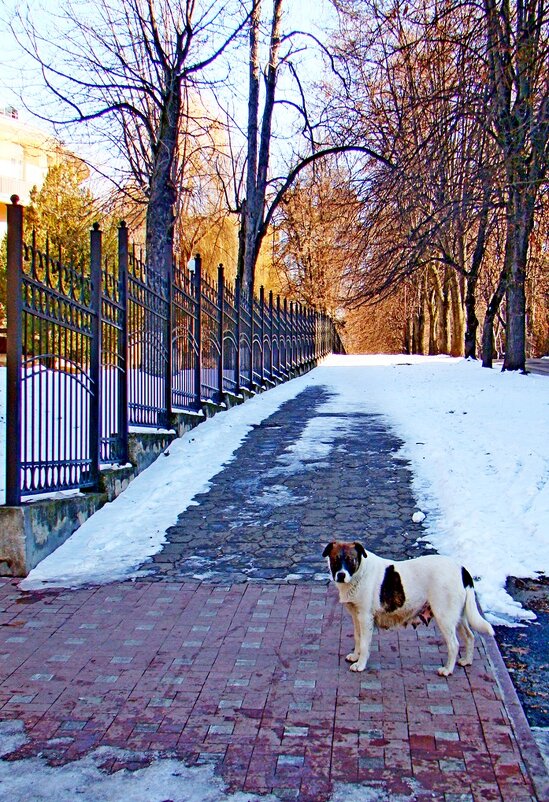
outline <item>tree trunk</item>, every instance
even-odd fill
[[[465,358],[476,359],[476,340],[479,323],[476,313],[476,290],[481,266],[485,252],[489,210],[490,187],[484,182],[484,200],[478,227],[476,242],[470,269],[466,275],[466,285],[465,304],[466,324],[464,340],[464,352]],[[492,319],[492,341],[490,354],[493,348],[493,316]]]
[[[547,12],[544,0],[524,0],[520,3],[498,3],[494,0],[483,0],[488,48],[489,78],[493,108],[492,118],[506,173],[507,209],[506,260],[507,310],[504,370],[524,370],[526,353],[525,300],[525,288],[528,246],[533,223],[535,201],[547,171],[547,143],[549,139],[547,77],[541,66],[546,62],[546,38],[540,31]]]
[[[181,82],[179,77],[174,76],[166,104],[165,111],[154,152],[154,162],[150,180],[146,219],[146,250],[148,267],[158,275],[171,277],[174,249],[175,208],[177,197],[174,173],[178,146],[179,126],[181,114]]]
[[[508,248],[511,255],[508,275],[507,290],[506,346],[503,369],[525,371],[526,347],[526,299],[525,290],[528,247],[534,220],[534,206],[528,186],[513,188],[511,205],[513,210],[512,218],[507,221]]]
[[[265,75],[265,101],[262,119],[260,140],[258,145],[259,127],[259,35],[261,0],[255,0],[250,26],[250,59],[248,117],[248,124],[246,202],[241,213],[241,226],[244,230],[239,241],[238,273],[244,286],[249,287],[253,293],[255,268],[264,235],[264,215],[271,142],[272,117],[274,109],[277,71],[279,64],[280,35],[282,18],[282,0],[274,0],[269,53],[269,62]]]
[[[246,289],[252,284],[253,272],[250,268],[250,254],[254,249],[257,196],[257,171],[259,115],[260,77],[259,50],[259,35],[261,12],[261,0],[255,0],[250,20],[249,46],[250,50],[249,65],[248,122],[247,129],[247,156],[246,197],[241,206],[240,215],[239,247],[238,260],[238,275],[243,285]]]
[[[478,276],[468,272],[466,279],[466,290],[465,303],[466,325],[464,339],[464,354],[465,358],[476,359],[476,341],[479,321],[476,315],[476,288],[478,280]]]
[[[450,290],[451,312],[450,352],[450,356],[461,356],[463,352],[464,333],[465,325],[462,295],[462,289],[456,271],[452,270],[450,274]]]
[[[426,279],[426,287],[427,303],[429,315],[429,331],[428,354],[433,355],[441,353],[443,349],[445,317],[443,290],[439,273],[436,267],[430,267]]]
[[[505,293],[507,280],[506,276],[507,272],[505,266],[500,275],[498,285],[488,305],[484,319],[482,335],[482,367],[492,368],[494,349],[494,337],[493,333],[494,321]]]
[[[439,340],[439,348],[438,353],[451,353],[451,348],[452,316],[452,290],[450,280],[449,270],[445,266],[444,271],[444,277],[442,286],[441,307],[441,322]]]

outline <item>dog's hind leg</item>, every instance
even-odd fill
[[[465,650],[464,656],[457,661],[460,666],[467,666],[472,665],[474,648],[474,635],[465,618],[463,616],[458,626],[458,632],[464,642]]]
[[[435,615],[435,619],[438,627],[446,643],[448,654],[446,665],[438,669],[438,674],[442,676],[448,676],[452,674],[455,666],[459,651],[459,644],[456,633],[456,624],[450,624],[446,621],[442,620]]]

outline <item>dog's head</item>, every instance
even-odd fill
[[[367,557],[366,550],[360,542],[349,543],[345,542],[331,542],[325,548],[323,552],[323,557],[327,558],[331,574],[334,581],[340,583],[349,583],[360,568],[361,561]]]

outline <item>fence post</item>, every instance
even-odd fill
[[[19,197],[15,194],[10,198],[12,205],[7,207],[7,408],[8,412],[6,426],[6,506],[18,506],[21,501],[21,414],[22,350],[22,308],[23,232],[23,207],[19,206]]]
[[[195,291],[195,323],[194,337],[196,350],[195,371],[194,384],[195,382],[195,401],[197,409],[201,409],[201,393],[202,371],[202,298],[201,265],[201,258],[198,253],[195,257],[194,283]]]
[[[282,364],[281,355],[281,333],[282,329],[281,320],[281,312],[280,297],[281,296],[277,295],[276,304],[276,312],[277,324],[276,328],[277,346],[277,360],[276,364],[277,376],[278,381],[282,381],[282,377],[281,368]]]
[[[99,474],[101,431],[102,427],[101,418],[101,342],[102,326],[101,322],[102,312],[102,234],[98,223],[94,223],[90,235],[91,300],[92,314],[92,333],[90,349],[90,376],[92,391],[90,406],[90,424],[89,439],[90,461],[90,477],[93,483],[97,488]]]
[[[310,307],[305,307],[305,358],[310,367],[311,359],[311,311]]]
[[[297,343],[297,361],[300,368],[303,364],[303,327],[302,329],[303,322],[303,310],[301,302],[296,302],[296,321]]]
[[[235,280],[235,294],[236,316],[236,365],[235,388],[236,394],[239,395],[241,391],[241,386],[240,382],[241,370],[240,344],[241,332],[241,282],[239,277],[237,276]]]
[[[254,390],[254,379],[253,370],[254,362],[253,358],[254,354],[254,303],[253,286],[251,281],[248,286],[248,298],[250,317],[250,370],[249,389],[252,393]]]
[[[290,300],[289,309],[289,319],[291,352],[290,361],[290,372],[294,369],[295,365],[294,356],[295,336],[294,317],[294,302]]]
[[[261,364],[260,375],[260,383],[263,388],[265,385],[265,368],[264,364],[265,350],[264,338],[265,332],[265,299],[264,288],[263,284],[260,288],[260,308],[261,312],[260,325],[260,355],[261,359],[260,364]]]
[[[128,343],[127,296],[128,270],[128,230],[126,224],[123,220],[118,228],[118,287],[121,319],[120,324],[119,349],[118,410],[118,427],[120,452],[119,456],[120,464],[128,463],[128,388],[129,384]]]
[[[218,403],[222,403],[224,395],[224,309],[225,297],[224,274],[224,268],[221,263],[218,267],[218,295],[219,317],[219,349],[218,372]]]
[[[288,313],[287,308],[288,306],[286,297],[283,300],[283,322],[284,344],[284,369],[285,373],[289,373],[288,362]]]
[[[172,340],[173,324],[173,277],[174,269],[172,256],[169,260],[166,273],[166,302],[167,304],[165,326],[166,350],[166,361],[164,381],[164,402],[166,410],[166,420],[164,424],[166,428],[170,428],[172,421],[173,354],[173,344]]]
[[[269,295],[269,316],[270,324],[269,335],[270,347],[269,370],[269,378],[272,383],[275,376],[273,376],[274,370],[273,350],[274,330],[274,313],[273,296],[273,292],[274,291],[270,290]]]

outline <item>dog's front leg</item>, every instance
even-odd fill
[[[358,659],[350,667],[350,671],[362,672],[365,668],[369,657],[374,625],[373,617],[365,613],[356,611],[355,613],[359,631],[358,648]],[[357,650],[357,643],[355,643],[355,653]]]
[[[355,605],[352,603],[346,603],[345,606],[352,616],[354,632],[354,642],[353,651],[346,655],[345,660],[352,663],[358,661],[359,657],[360,629],[358,619],[358,614]]]

